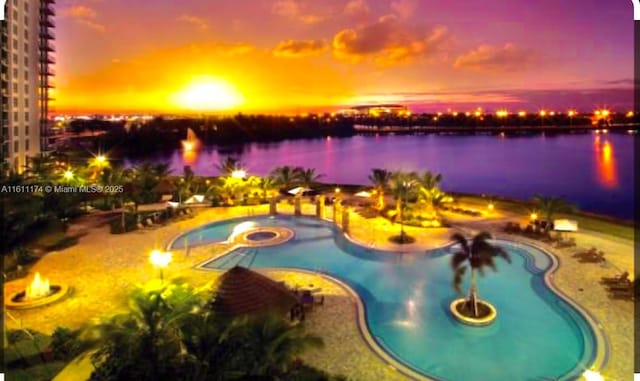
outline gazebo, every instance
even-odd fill
[[[279,312],[286,313],[299,303],[297,297],[282,284],[274,281],[263,275],[240,266],[235,266],[223,274],[219,280],[215,298],[212,304],[213,309],[219,314],[235,316],[252,313],[271,312]]]

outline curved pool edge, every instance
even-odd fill
[[[553,251],[533,243],[500,236],[495,238],[496,241],[502,241],[514,246],[528,246],[539,251],[551,259],[551,264],[548,269],[544,270],[543,280],[546,286],[556,295],[566,303],[576,310],[579,314],[588,324],[594,336],[595,342],[595,352],[589,368],[590,369],[601,373],[608,363],[610,355],[610,346],[609,341],[602,325],[595,316],[579,303],[571,298],[554,283],[554,276],[560,267],[561,261]],[[576,379],[574,373],[578,373],[579,363],[573,369],[559,379]]]
[[[587,323],[594,337],[595,345],[595,353],[588,369],[600,372],[606,367],[610,356],[609,341],[600,322],[585,308],[571,298],[553,283],[554,275],[560,267],[561,262],[557,255],[550,250],[533,243],[495,234],[493,240],[515,246],[527,246],[539,251],[551,259],[551,265],[544,272],[543,280],[546,286],[556,295],[575,310]],[[339,279],[325,273],[293,267],[270,267],[251,270],[256,271],[285,271],[305,273],[323,277],[339,285],[353,297],[356,302],[357,325],[361,335],[370,349],[382,360],[397,371],[414,380],[425,381],[440,381],[440,379],[425,375],[397,358],[380,343],[370,332],[366,316],[366,309],[363,301],[356,291]],[[336,234],[341,234],[347,241],[364,249],[374,250],[388,254],[398,254],[398,251],[369,247],[356,240],[341,229],[339,225],[330,219],[320,219],[314,216],[301,216],[301,217],[332,223]],[[171,247],[178,238],[207,225],[237,220],[244,220],[256,217],[271,217],[269,214],[259,214],[252,216],[245,216],[228,218],[205,223],[178,235],[170,240],[167,249],[171,251]],[[214,258],[210,258],[193,266],[193,270],[204,271],[223,271],[203,267],[208,263],[228,255],[241,246],[233,244]],[[573,368],[557,380],[572,380],[581,375],[584,370],[579,363]],[[401,254],[416,254],[445,248],[451,245],[452,241],[443,246],[427,250],[414,250],[401,252]],[[299,218],[300,216],[281,214],[273,217]],[[224,241],[206,243],[198,246],[220,243]]]

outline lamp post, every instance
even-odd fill
[[[163,269],[167,267],[172,260],[172,253],[168,252],[163,252],[159,250],[153,250],[150,254],[149,259],[152,265],[160,270],[160,278],[163,283]]]

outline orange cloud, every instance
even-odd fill
[[[272,51],[273,55],[278,57],[297,58],[313,56],[317,56],[325,52],[329,49],[329,45],[323,40],[287,40],[279,43],[276,48]]]
[[[316,24],[326,20],[327,17],[319,14],[314,13],[307,9],[309,7],[304,7],[299,0],[277,0],[272,7],[272,13],[279,16],[288,18],[307,24]]]
[[[514,72],[523,70],[529,67],[533,62],[535,57],[532,52],[518,47],[511,43],[507,43],[502,47],[498,47],[490,45],[481,45],[475,49],[461,55],[455,60],[454,67],[457,69],[481,72]]]
[[[398,0],[391,3],[390,7],[399,17],[403,19],[407,19],[411,17],[414,13],[417,8],[417,0]]]
[[[366,0],[350,0],[345,6],[344,10],[344,14],[350,16],[365,16],[370,14],[371,10]]]
[[[62,13],[63,16],[69,17],[73,19],[78,23],[96,31],[100,32],[104,32],[106,29],[104,25],[95,21],[97,17],[97,12],[93,9],[86,6],[78,5],[65,9]]]
[[[445,27],[436,27],[426,34],[406,27],[396,16],[386,15],[373,23],[353,29],[346,29],[339,32],[333,37],[333,53],[336,58],[353,63],[357,63],[369,59],[379,65],[384,66],[408,63],[420,58],[434,58],[452,38]]]
[[[203,31],[208,29],[209,28],[209,24],[202,18],[190,15],[184,14],[178,18],[178,21],[184,22],[190,24]]]

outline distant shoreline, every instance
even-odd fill
[[[637,133],[640,129],[640,124],[634,123],[628,124],[612,125],[604,127],[589,125],[560,125],[538,126],[484,126],[480,127],[464,126],[386,126],[354,125],[355,132],[359,134],[376,133],[446,133],[459,134],[492,133],[540,133],[544,132],[559,133],[569,133],[599,131],[605,130],[609,132],[623,132],[627,133],[630,131]]]

